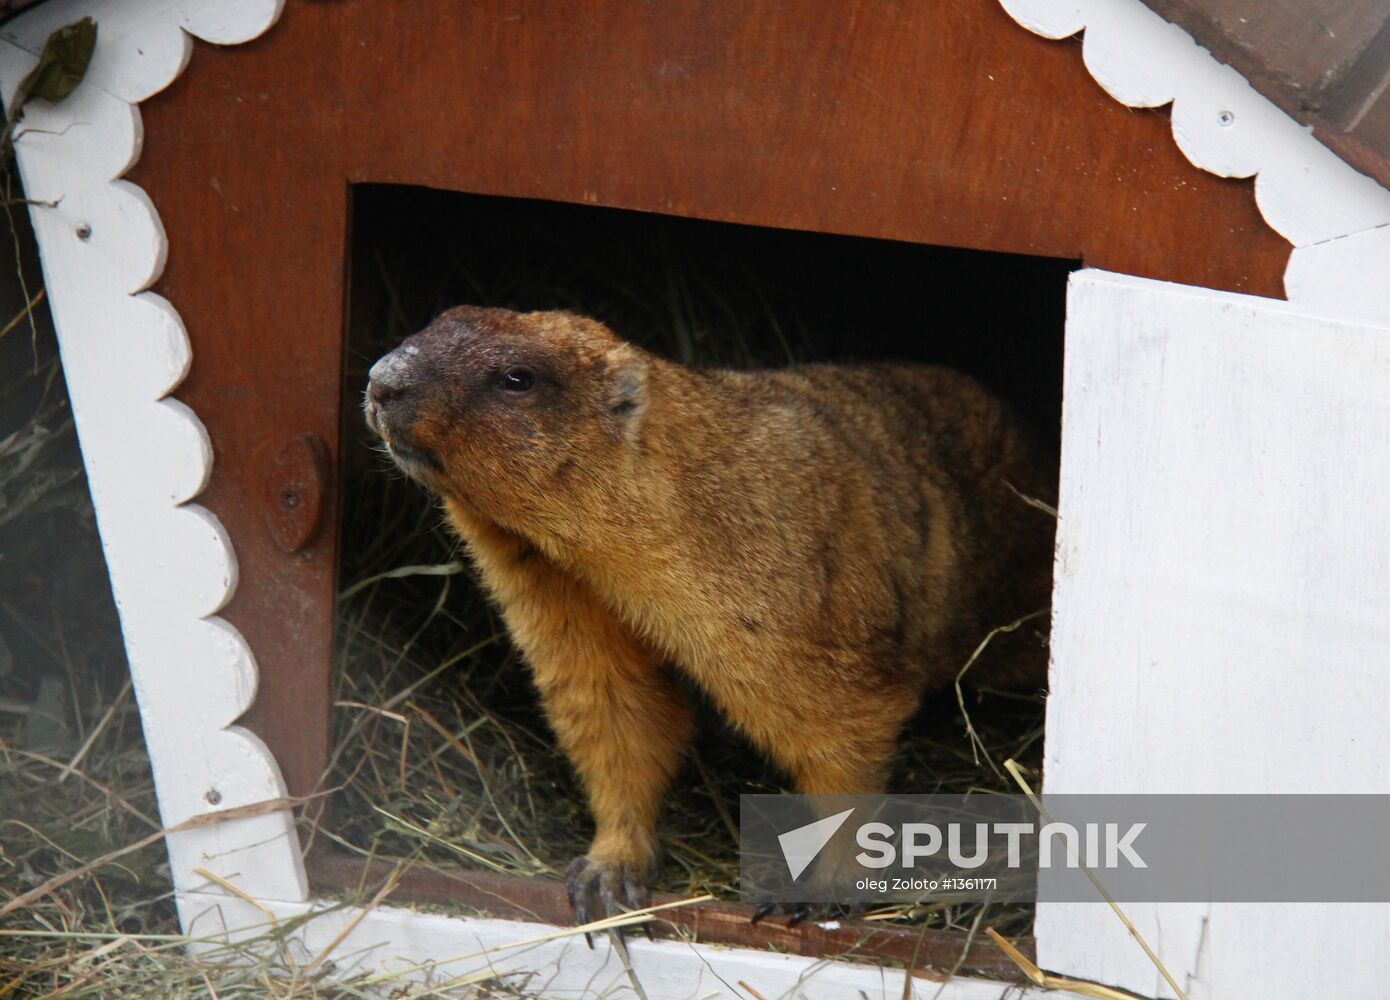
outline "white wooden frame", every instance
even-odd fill
[[[1051,793],[1384,793],[1390,785],[1390,622],[1390,524],[1378,501],[1390,476],[1390,326],[1313,314],[1285,302],[1084,270],[1072,276],[1068,299],[1063,456],[1045,765]],[[1390,972],[1390,904],[1216,904],[1131,904],[1125,909],[1191,997],[1367,997],[1379,995]],[[1104,905],[1040,904],[1035,928],[1040,962],[1149,994],[1172,995]]]
[[[0,91],[12,94],[52,29],[90,13],[100,22],[100,42],[86,81],[60,106],[31,105],[15,146],[41,251],[49,297],[166,825],[280,798],[284,792],[276,762],[255,735],[232,724],[254,698],[257,675],[253,654],[239,634],[216,614],[235,589],[237,560],[217,519],[193,502],[211,473],[212,453],[197,415],[167,396],[185,376],[190,358],[189,337],[175,309],[148,289],[160,275],[167,247],[156,210],[142,190],[120,178],[138,160],[141,144],[139,102],[169,85],[186,65],[193,39],[237,45],[272,27],[284,0],[51,0],[0,28]],[[1271,226],[1295,243],[1285,282],[1293,308],[1340,319],[1390,320],[1390,192],[1346,165],[1183,34],[1134,0],[1000,0],[1017,22],[1046,37],[1064,38],[1084,28],[1086,66],[1112,97],[1135,108],[1173,104],[1174,139],[1195,165],[1223,176],[1256,176],[1257,203]],[[209,824],[168,838],[183,925],[193,935],[254,933],[267,915],[194,872],[199,866],[228,881],[282,919],[313,910],[289,812]],[[876,970],[740,950],[637,941],[632,949],[639,973],[653,995],[680,996],[746,979],[770,997],[791,989],[808,996],[901,994],[901,979]],[[340,967],[390,968],[536,937],[548,929],[514,922],[452,919],[383,908],[365,918],[334,952]],[[1083,976],[1111,970],[1126,979],[1131,942],[1098,933],[1094,920],[1044,908],[1039,914],[1041,964]],[[479,967],[551,969],[554,987],[596,985],[613,970],[605,951],[590,953],[570,940],[451,965],[449,975]],[[307,962],[353,917],[339,910],[304,924],[295,941]],[[998,997],[999,987],[956,980],[944,998]],[[1052,717],[1091,707],[1058,693],[1049,707]],[[1050,768],[1069,758],[1054,727],[1048,736]],[[1084,933],[1088,950],[1069,945]]]

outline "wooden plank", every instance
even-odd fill
[[[160,1],[159,6],[111,5],[101,13],[103,34],[145,52],[145,60],[107,63],[104,87],[89,78],[60,104],[36,100],[27,106],[14,144],[36,234],[72,407],[158,793],[160,816],[165,825],[277,799],[285,792],[274,760],[257,738],[235,725],[255,693],[256,666],[242,638],[216,615],[234,587],[238,572],[223,526],[195,501],[211,471],[212,453],[198,416],[168,395],[187,370],[191,347],[179,314],[148,287],[161,272],[168,244],[159,217],[143,191],[119,178],[140,152],[139,110],[113,94],[166,84],[179,71],[178,46],[163,43],[197,23],[216,23],[228,38],[248,39],[270,27],[274,6],[251,0],[230,5],[211,0]],[[197,880],[194,870],[202,866],[261,898],[302,898],[306,890],[291,811],[282,809],[172,834],[167,839],[173,884],[181,890]],[[12,95],[44,41],[43,18],[72,22],[89,8],[61,0],[44,5],[30,15],[4,26],[30,46],[0,40],[0,89]]]
[[[1390,6],[1380,0],[1343,0],[1332,5],[1321,0],[1143,0],[1148,7],[1187,31],[1202,46],[1246,77],[1256,89],[1298,120],[1313,127],[1318,138],[1353,165],[1390,187]]]
[[[1382,93],[1355,128],[1348,132],[1310,120],[1314,135],[1325,145],[1349,164],[1390,188],[1390,95]]]
[[[257,503],[263,472],[291,439],[307,432],[335,446],[338,426],[349,181],[380,181],[626,207],[688,216],[1069,258],[1143,275],[1278,296],[1289,246],[1258,217],[1248,182],[1218,179],[1193,168],[1174,147],[1164,115],[1119,107],[1092,82],[1073,48],[1042,41],[1015,25],[992,0],[956,4],[760,2],[716,5],[551,4],[525,0],[383,4],[351,0],[333,4],[291,4],[274,32],[239,50],[199,47],[180,82],[144,104],[145,155],[133,174],[159,205],[172,250],[159,290],[177,306],[196,338],[194,367],[179,394],[206,422],[218,463],[203,500],[228,526],[243,572],[227,613],[256,651],[261,688],[249,722],[274,750],[293,792],[306,793],[317,781],[328,741],[335,530],[289,558],[273,540]],[[336,497],[324,497],[326,524],[336,523]]]
[[[496,993],[553,997],[635,996],[633,978],[652,1000],[685,1000],[695,997],[723,1000],[793,997],[803,1000],[841,1000],[858,997],[893,998],[912,995],[933,1000],[998,1000],[1020,994],[1017,984],[959,975],[947,979],[921,971],[908,977],[901,969],[869,963],[830,961],[817,957],[720,946],[662,937],[650,942],[638,933],[626,939],[632,976],[606,936],[597,937],[591,950],[581,935],[544,924],[479,917],[467,919],[401,907],[399,887],[386,904],[369,911],[320,901],[252,903],[234,897],[196,892],[183,894],[178,901],[186,925],[196,928],[204,943],[193,947],[221,960],[214,935],[222,928],[264,927],[268,911],[285,930],[281,947],[302,970],[312,954],[326,956],[321,967],[335,976],[370,976],[379,989],[403,995],[465,995],[467,982]],[[1082,1000],[1080,993],[1048,992],[1048,1000]]]
[[[1328,119],[1345,134],[1351,157],[1364,158],[1368,170],[1390,188],[1390,7],[1386,7],[1386,20],[1379,32],[1347,75],[1326,112]]]
[[[731,903],[711,902],[669,910],[655,929],[660,936],[674,936],[709,944],[733,945],[822,958],[841,956],[923,970],[943,971],[958,967],[960,975],[981,975],[1006,982],[1023,982],[1018,967],[982,935],[972,942],[964,932],[907,928],[862,921],[807,922],[790,928],[782,916],[752,924],[753,907]],[[402,875],[400,897],[420,902],[466,907],[496,917],[564,925],[572,923],[572,915],[562,882],[454,868],[415,868]],[[395,866],[385,861],[367,861],[332,848],[312,852],[307,860],[312,889],[321,892],[339,892],[343,886],[383,883]],[[1032,939],[1024,938],[1013,942],[1029,958],[1035,954]],[[656,892],[652,904],[673,903],[682,897]]]
[[[1144,0],[1146,6],[1185,29],[1221,60],[1233,64],[1248,63],[1250,72],[1242,71],[1252,81],[1260,79],[1290,91],[1304,110],[1321,111],[1390,21],[1390,7],[1380,0],[1340,0],[1336,4],[1318,0]]]
[[[1051,793],[1380,793],[1390,784],[1390,689],[1383,667],[1390,655],[1390,522],[1376,513],[1390,477],[1390,329],[1300,313],[1287,304],[1088,271],[1073,275],[1069,299],[1059,531],[1045,764],[1046,788]],[[1390,973],[1390,912],[1384,907],[1297,904],[1254,906],[1217,903],[1125,907],[1173,972],[1202,996],[1375,996]],[[1147,960],[1103,905],[1039,904],[1036,929],[1040,964],[1167,997]],[[1280,956],[1356,954],[1355,962],[1282,960]]]

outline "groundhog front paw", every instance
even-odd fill
[[[604,916],[612,917],[630,911],[644,908],[649,905],[649,895],[646,885],[647,872],[617,861],[607,861],[587,856],[573,858],[567,869],[566,878],[569,901],[579,924],[583,925],[602,918],[598,912],[598,905],[601,900]],[[593,948],[591,933],[585,932],[585,940]],[[644,925],[643,929],[649,939],[652,935],[649,927]]]
[[[805,903],[768,903],[758,906],[749,921],[755,925],[766,917],[776,914],[785,914],[787,918],[787,927],[794,927],[804,922],[821,923],[832,920],[845,919],[858,919],[865,911],[865,904]]]

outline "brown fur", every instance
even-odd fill
[[[892,365],[806,366],[765,372],[698,371],[661,360],[622,341],[600,323],[567,313],[523,313],[462,307],[447,313],[377,364],[367,398],[368,417],[405,471],[438,493],[533,671],[549,720],[584,783],[598,829],[592,847],[571,872],[572,892],[600,892],[607,903],[638,904],[657,855],[656,816],[691,732],[690,711],[670,671],[681,670],[808,794],[882,791],[898,734],[925,690],[949,684],[989,629],[1047,605],[1053,525],[1011,490],[1051,500],[1055,466],[1020,432],[1007,408],[971,379],[943,368]],[[1042,655],[1035,649],[993,664],[991,682],[1041,682]],[[529,392],[508,391],[503,376],[522,369],[535,377]]]

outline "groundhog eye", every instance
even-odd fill
[[[520,393],[529,391],[535,385],[535,377],[532,371],[523,367],[512,367],[503,372],[500,381],[500,387],[508,391]]]

